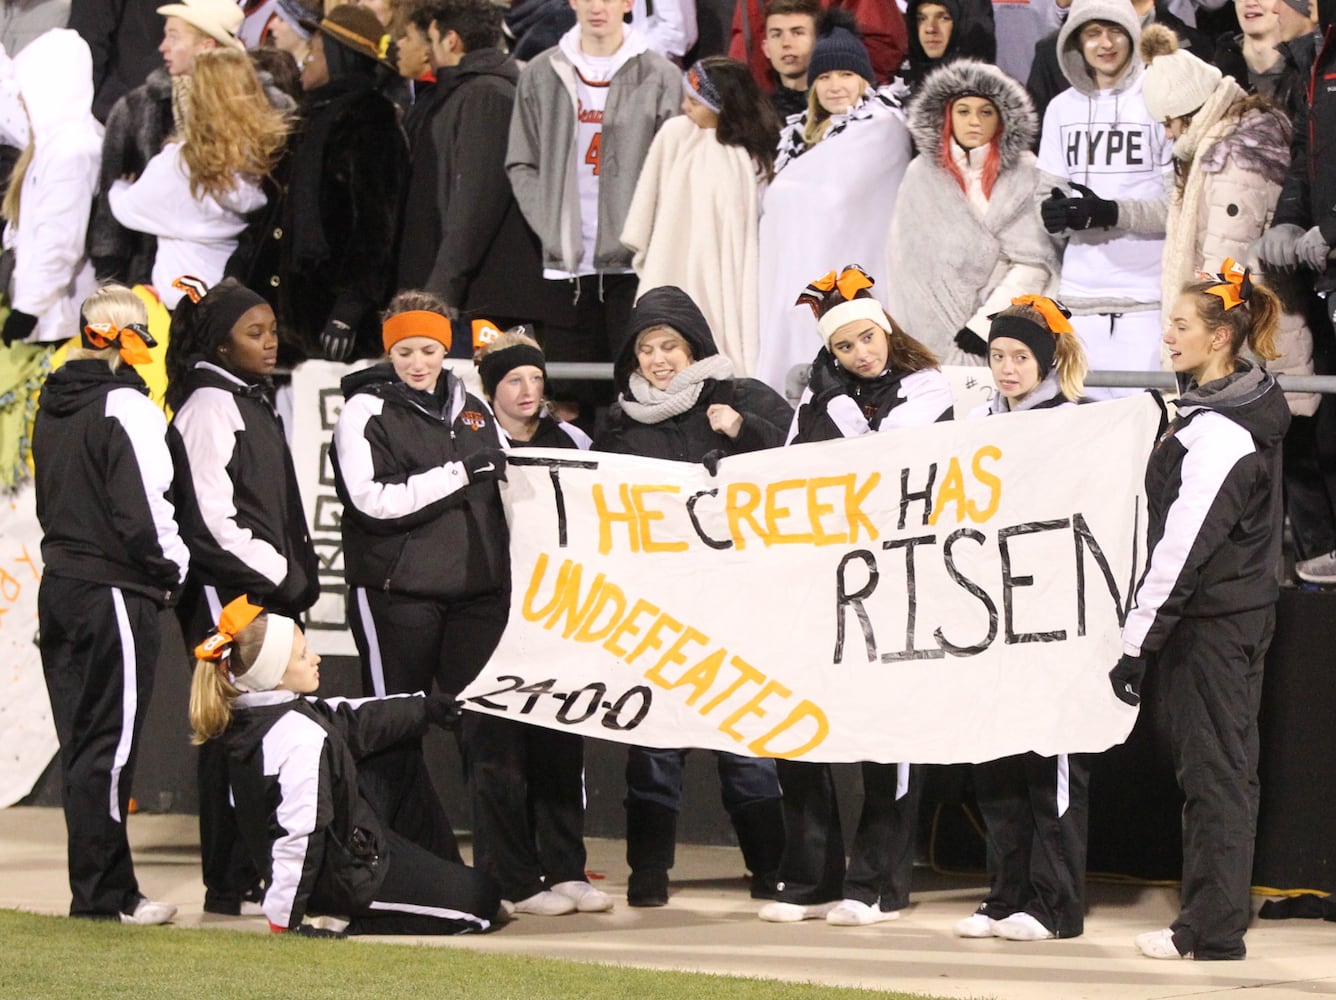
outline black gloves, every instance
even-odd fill
[[[1065,230],[1079,231],[1094,227],[1109,228],[1117,225],[1118,215],[1117,202],[1099,197],[1089,187],[1072,182],[1071,188],[1078,193],[1079,197],[1067,197],[1060,188],[1053,188],[1050,197],[1041,203],[1040,209],[1044,226],[1051,233],[1059,233]]]
[[[1118,663],[1108,674],[1115,696],[1126,704],[1134,706],[1139,705],[1141,684],[1146,670],[1146,660],[1142,657],[1123,654]]]
[[[982,358],[986,357],[988,353],[988,346],[986,341],[973,331],[966,327],[957,332],[954,339],[955,344],[965,353]]]
[[[726,457],[728,453],[722,449],[715,449],[708,452],[702,457],[701,461],[704,466],[711,476],[717,476],[719,462],[722,458]]]
[[[506,481],[506,456],[503,450],[492,448],[485,448],[462,459],[470,483],[490,481]]]
[[[355,331],[348,323],[337,319],[332,319],[327,322],[320,336],[320,346],[325,359],[342,363],[351,357],[355,341]]]
[[[11,309],[0,333],[4,346],[8,347],[17,341],[25,340],[37,326],[38,318],[15,309]]]
[[[458,728],[462,715],[462,703],[452,696],[441,693],[435,693],[425,697],[425,711],[428,724],[447,730],[454,730]]]

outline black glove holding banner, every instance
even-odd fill
[[[447,730],[454,730],[458,728],[462,717],[462,703],[452,696],[442,693],[435,693],[425,697],[425,711],[428,724]]]
[[[986,341],[967,327],[961,329],[954,337],[955,344],[965,353],[982,358],[988,355],[988,346]]]
[[[6,348],[16,342],[25,340],[37,326],[38,321],[36,317],[12,308],[4,323],[0,336]]]
[[[1142,657],[1123,654],[1118,663],[1108,674],[1115,696],[1128,705],[1137,706],[1140,702],[1140,690],[1146,668],[1146,660]]]
[[[492,448],[485,448],[464,458],[462,462],[467,473],[470,483],[490,481],[506,481],[506,456],[503,450]]]

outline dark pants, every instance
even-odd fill
[[[481,672],[499,642],[508,617],[509,595],[503,592],[451,603],[409,597],[358,587],[350,592],[349,619],[362,663],[364,694],[378,696],[431,690],[434,680],[442,693],[457,694]],[[359,768],[370,797],[379,805],[390,828],[440,857],[458,861],[459,854],[453,831],[428,774],[419,746],[383,751],[364,761]]]
[[[977,799],[986,825],[989,891],[978,911],[997,921],[1018,912],[1027,912],[1059,938],[1079,936],[1083,931],[1088,819],[1089,762],[1083,754],[1047,757],[1029,752],[976,765],[973,770]]]
[[[1283,477],[1287,513],[1292,529],[1296,560],[1304,560],[1336,550],[1336,397],[1323,394],[1314,417],[1293,417],[1283,445]],[[1336,373],[1336,347],[1326,309],[1319,301],[1306,311],[1312,332],[1314,373],[1323,375]],[[1336,294],[1329,297],[1328,304],[1336,308]]]
[[[39,587],[40,652],[60,749],[62,800],[67,828],[68,872],[72,895],[70,916],[111,917],[134,910],[140,897],[126,832],[126,821],[143,719],[150,700],[159,646],[158,606],[151,599],[131,591],[46,574]]]
[[[1224,617],[1179,620],[1155,662],[1172,748],[1177,779],[1186,799],[1183,810],[1183,869],[1180,913],[1172,925],[1175,945],[1181,953],[1194,952],[1196,959],[1239,959],[1245,956],[1244,936],[1250,919],[1250,888],[1259,797],[1259,754],[1258,721],[1264,662],[1274,627],[1274,606]]]
[[[348,934],[455,935],[489,930],[498,910],[500,897],[495,883],[479,871],[435,855],[392,831],[387,830],[383,863],[386,867],[385,879],[368,907],[352,915]]]
[[[473,858],[475,867],[497,881],[503,898],[518,902],[561,882],[585,880],[583,737],[480,713],[467,712],[462,724],[465,766],[473,808]]]
[[[242,900],[259,888],[260,876],[239,836],[228,771],[228,758],[221,740],[210,740],[198,748],[197,776],[202,877],[206,888],[205,907],[213,911],[239,912]],[[215,626],[224,606],[238,595],[237,591],[224,590],[190,581],[176,608],[191,670],[194,666],[193,649]]]
[[[573,312],[543,323],[540,330],[545,357],[550,362],[612,362],[620,350],[625,337],[638,286],[638,278],[633,274],[586,275],[576,279],[556,279],[551,284],[564,286],[573,301]],[[609,381],[579,382],[556,380],[549,385],[549,394],[554,400],[579,402],[583,408],[606,405],[615,397]]]
[[[843,834],[830,764],[779,760],[779,777],[783,795],[785,847],[779,871],[778,900],[801,905],[814,905],[848,898],[892,912],[908,905],[915,851],[918,804],[921,796],[922,770],[920,765],[861,763],[864,797],[852,851],[846,869]]]

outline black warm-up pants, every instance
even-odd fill
[[[466,600],[444,602],[356,587],[349,594],[349,620],[362,662],[364,694],[370,696],[431,691],[434,682],[443,693],[456,695],[481,672],[499,642],[508,617],[509,595],[505,590]],[[458,861],[460,856],[454,834],[425,766],[419,747],[386,750],[360,763],[364,792],[382,811],[381,815],[392,829],[440,857]]]
[[[923,776],[921,765],[861,763],[864,798],[853,846],[846,869],[843,836],[831,766],[825,763],[777,760],[783,803],[786,842],[780,867],[777,900],[802,905],[815,905],[848,898],[889,912],[908,906],[916,842],[917,817]]]
[[[1178,782],[1186,798],[1183,810],[1183,868],[1180,913],[1171,926],[1179,953],[1193,953],[1197,959],[1242,959],[1246,952],[1243,939],[1251,916],[1250,889],[1259,798],[1259,749],[1258,722],[1264,662],[1275,624],[1274,606],[1217,618],[1181,618],[1155,662]]]
[[[1076,937],[1083,933],[1088,821],[1089,762],[1084,755],[1061,755],[1051,758],[1029,752],[976,765],[973,770],[977,801],[987,829],[987,863],[990,889],[978,911],[997,921],[1018,912],[1028,913],[1059,938]]]
[[[133,911],[141,898],[125,830],[140,733],[150,699],[159,646],[158,605],[146,596],[129,590],[45,574],[39,588],[40,653],[60,748],[62,799],[67,829],[68,871],[72,897],[70,916],[113,918]]]
[[[583,841],[584,799],[584,749],[582,736],[470,711],[462,723],[465,767],[473,809],[474,866],[498,882],[503,899],[518,902],[561,882],[585,880],[586,853]]]

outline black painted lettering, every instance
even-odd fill
[[[929,535],[910,538],[890,540],[883,542],[884,551],[902,547],[905,551],[905,579],[907,599],[907,616],[905,643],[901,651],[881,654],[882,662],[944,658],[946,650],[939,648],[920,650],[914,648],[914,637],[917,610],[916,577],[914,550],[919,545],[936,545],[936,536]]]
[[[960,656],[976,655],[987,649],[995,639],[998,631],[998,613],[996,605],[989,595],[975,582],[964,576],[955,564],[953,548],[958,539],[967,538],[979,545],[985,544],[985,534],[973,529],[963,528],[950,533],[943,545],[944,562],[948,573],[954,582],[981,602],[988,613],[989,626],[987,635],[979,642],[969,645],[957,645],[946,638],[940,626],[933,632],[938,645],[953,655]]]
[[[841,560],[837,569],[836,591],[837,595],[836,617],[837,621],[837,632],[833,660],[834,665],[842,663],[845,627],[845,607],[850,606],[855,612],[863,633],[869,662],[876,662],[876,644],[870,619],[862,602],[868,598],[877,586],[879,573],[874,554],[868,550],[859,549],[847,553]],[[847,593],[845,589],[845,573],[847,565],[854,559],[861,560],[867,569],[868,577],[866,584],[854,593]]]
[[[900,480],[901,489],[900,512],[897,530],[904,530],[906,525],[907,511],[910,503],[922,500],[924,505],[922,521],[922,526],[927,526],[932,512],[933,498],[932,494],[937,470],[937,463],[931,463],[928,468],[927,483],[923,490],[910,492],[909,483],[910,468],[902,468]]]
[[[548,467],[554,491],[554,499],[557,521],[558,547],[566,547],[568,538],[566,510],[559,472],[560,468],[568,468],[594,470],[598,468],[598,461],[557,459],[520,455],[510,451],[507,457],[508,464],[516,466],[543,466]]]
[[[700,491],[689,497],[686,503],[686,509],[692,526],[698,537],[704,544],[713,549],[720,550],[732,548],[734,543],[731,539],[719,540],[712,538],[706,534],[695,512],[695,508],[699,500],[704,496],[716,497],[718,493],[718,488]]]
[[[1077,594],[1077,636],[1086,636],[1085,551],[1089,550],[1102,574],[1109,593],[1113,600],[1120,628],[1125,624],[1126,616],[1123,601],[1107,558],[1091,531],[1083,514],[1075,513],[1072,518],[1072,528],[1075,547]]]
[[[1011,557],[1009,540],[1014,537],[1068,528],[1070,524],[1069,519],[1065,519],[1023,523],[998,530],[998,541],[1003,580],[1004,642],[1008,644],[1061,641],[1066,639],[1066,630],[1017,634],[1014,630],[1014,610],[1013,591],[1018,588],[1032,586],[1034,581],[1032,576],[1017,576],[1012,573]]]

